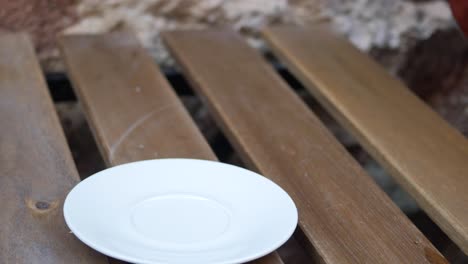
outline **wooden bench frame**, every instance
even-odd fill
[[[265,61],[234,32],[226,30],[182,31],[164,33],[164,40],[195,90],[202,97],[224,133],[250,169],[258,171],[276,182],[288,191],[298,206],[300,218],[297,236],[313,262],[326,263],[446,263],[445,259],[393,203],[336,140],[315,115]],[[66,231],[61,209],[65,195],[79,179],[30,43],[23,35],[1,35],[0,40],[0,117],[9,122],[9,126],[0,128],[0,197],[8,203],[0,219],[0,225],[7,227],[0,238],[0,260],[9,263],[102,263],[107,261],[103,256],[85,246]],[[182,157],[217,160],[214,154],[165,78],[134,37],[127,32],[93,36],[63,36],[59,42],[78,98],[82,104],[101,153],[108,166],[144,159]],[[352,51],[339,39],[323,33],[294,28],[273,28],[266,31],[265,35],[279,55],[324,105],[391,171],[458,245],[466,252],[466,209],[459,204],[466,201],[466,195],[458,191],[447,197],[420,179],[417,172],[431,169],[419,165],[406,171],[397,169],[404,161],[390,158],[397,152],[361,116],[362,110],[345,98],[352,97],[352,92],[338,90],[345,85],[327,75],[334,59],[349,59],[363,67],[369,67],[396,92],[380,91],[417,109],[414,119],[433,122],[441,130],[426,137],[438,141],[437,146],[457,162],[446,162],[438,172],[448,171],[450,186],[458,182],[463,188],[468,180],[453,173],[465,167],[460,161],[468,157],[467,141],[434,114],[428,112],[400,83],[395,83],[362,54]],[[349,83],[355,91],[372,94],[377,80],[360,76],[360,72],[347,68],[340,68],[336,71],[346,77],[346,69],[350,74]],[[254,263],[283,263],[278,253],[274,252]],[[379,114],[384,118],[401,117],[402,113],[384,108]],[[299,40],[322,51],[324,55],[308,50]],[[403,130],[403,137],[410,135],[413,130]],[[364,84],[354,80],[354,76],[365,79]],[[364,98],[364,103],[372,107],[370,99]],[[465,210],[461,214],[453,211],[458,208]],[[17,149],[25,150],[27,154],[18,153]],[[437,181],[431,174],[427,179]],[[336,53],[327,53],[327,48]],[[444,137],[448,132],[450,139]]]

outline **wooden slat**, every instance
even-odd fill
[[[62,207],[64,199],[69,190],[78,182],[79,178],[61,127],[32,47],[26,35],[18,34],[2,34],[0,38],[0,196],[1,203],[0,224],[0,263],[107,263],[106,258],[82,244],[70,233],[63,219]]]
[[[155,64],[142,48],[134,36],[128,33],[115,33],[98,36],[67,36],[62,38],[61,45],[75,89],[84,108],[104,157],[110,165],[115,165],[138,160],[158,158],[194,158],[216,160],[216,157],[185,109]],[[278,264],[282,263],[277,254],[273,253],[254,263],[265,263]]]
[[[90,123],[103,156],[109,165],[115,165],[138,160],[158,158],[177,157],[181,158],[185,157],[205,159],[215,159],[215,156],[186,111],[153,61],[140,46],[135,38],[125,32],[98,36],[85,35],[64,37],[61,42],[71,78]]]
[[[236,34],[231,31],[178,31],[164,33],[164,40],[198,92],[204,96],[215,117],[232,143],[248,164],[286,189],[299,208],[300,226],[318,254],[318,260],[327,263],[434,263],[434,259],[445,264],[445,260],[440,254],[376,185],[357,163],[325,128],[317,118],[292,91],[267,63]]]
[[[316,97],[345,127],[349,129],[373,156],[385,166],[435,221],[464,251],[468,254],[468,141],[406,88],[402,83],[391,76],[378,64],[343,40],[328,33],[323,29],[288,27],[276,27],[265,30],[265,35],[278,55],[288,64],[290,68]]]

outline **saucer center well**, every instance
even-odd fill
[[[213,239],[219,236],[225,232],[229,226],[230,220],[230,215],[227,209],[218,202],[201,196],[180,194],[170,195],[158,196],[147,199],[136,204],[132,211],[132,222],[137,231],[149,239],[170,243],[194,243],[201,242]]]

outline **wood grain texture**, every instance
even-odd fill
[[[216,159],[214,154],[172,89],[153,61],[140,46],[137,40],[128,33],[115,33],[100,36],[84,35],[66,36],[61,39],[61,43],[63,52],[73,84],[85,111],[104,158],[110,166],[139,160],[169,157],[211,159]]]
[[[62,208],[64,199],[70,189],[78,182],[79,178],[61,127],[32,47],[26,35],[18,34],[1,34],[0,39],[0,119],[1,123],[0,130],[0,198],[1,202],[0,225],[0,263],[106,263],[106,258],[82,244],[70,233],[64,221]]]
[[[217,159],[206,141],[166,80],[150,57],[146,53],[132,34],[128,33],[115,33],[106,35],[92,36],[66,36],[61,39],[61,45],[75,89],[84,108],[104,157],[111,166],[132,161],[157,158],[195,158],[213,160]],[[276,253],[254,262],[258,263],[281,264],[282,262]]]
[[[399,81],[391,76],[378,64],[343,40],[328,33],[323,29],[288,27],[276,27],[265,30],[265,35],[276,52],[311,92],[364,146],[381,164],[385,166],[431,217],[464,251],[468,254],[468,141],[426,105]]]
[[[248,264],[284,264],[284,263],[281,259],[278,253],[276,251],[259,259],[245,263]]]
[[[213,30],[209,31],[182,31],[166,32],[163,36],[166,43],[198,92],[204,96],[213,114],[236,149],[250,166],[282,186],[293,198],[298,208],[301,228],[324,263],[434,263],[434,258],[427,258],[427,252],[433,253],[441,263],[447,262],[380,189],[313,114],[266,62],[234,32]]]

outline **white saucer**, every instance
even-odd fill
[[[238,167],[217,162],[186,159],[162,159],[136,162],[114,167],[92,175],[77,185],[68,195],[64,204],[64,215],[67,225],[78,238],[93,249],[115,258],[134,263],[201,263],[205,264],[240,263],[256,259],[273,251],[285,242],[292,234],[297,224],[298,216],[294,203],[287,193],[274,183],[261,175]]]

